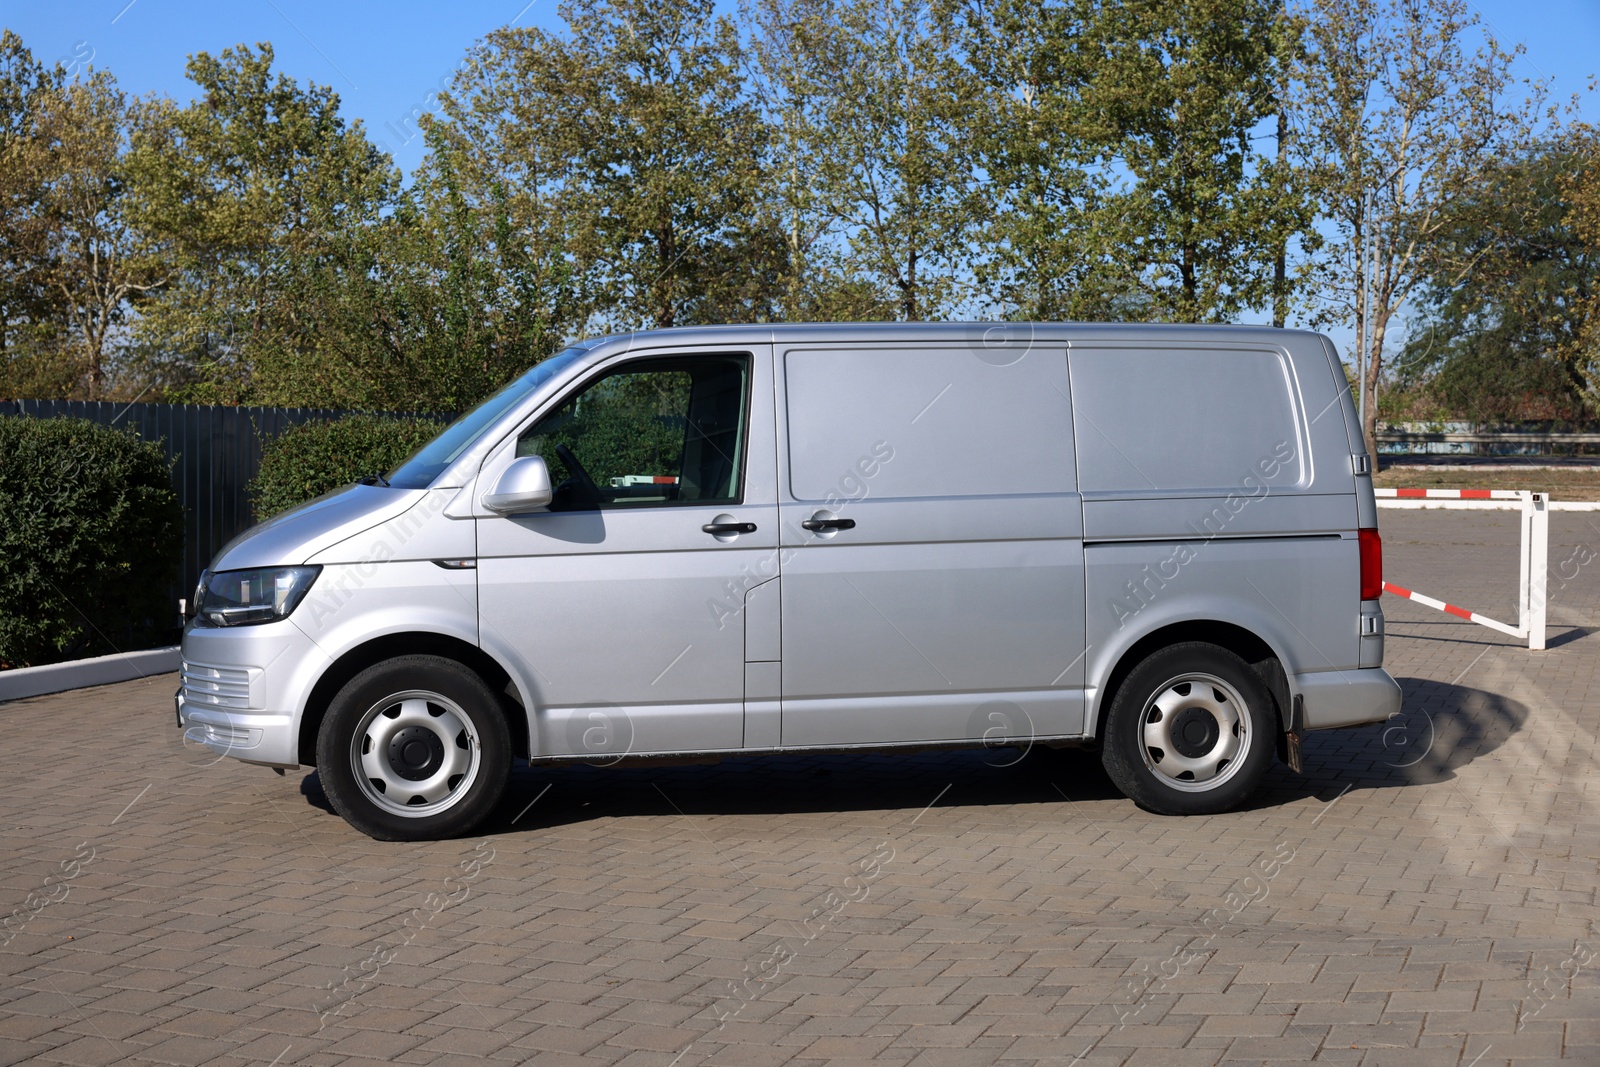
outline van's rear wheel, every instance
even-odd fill
[[[1118,690],[1108,717],[1101,762],[1121,792],[1147,810],[1171,815],[1212,814],[1229,810],[1243,802],[1260,784],[1274,756],[1277,725],[1270,696],[1251,668],[1233,652],[1210,644],[1196,642],[1170,646],[1148,657],[1130,673]]]
[[[466,834],[495,808],[509,780],[511,752],[508,727],[494,695],[476,674],[457,662],[436,656],[410,655],[379,663],[358,674],[336,695],[320,728],[317,745],[318,773],[330,804],[353,826],[378,840],[425,840]]]

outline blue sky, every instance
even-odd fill
[[[201,51],[218,52],[229,45],[270,41],[275,47],[279,68],[299,81],[311,80],[332,86],[341,96],[344,115],[363,120],[370,138],[386,147],[408,175],[422,158],[422,143],[408,119],[449,77],[469,46],[492,29],[508,24],[559,27],[556,0],[457,0],[446,3],[347,4],[329,0],[246,0],[236,3],[188,0],[33,0],[0,3],[0,23],[20,34],[37,57],[44,61],[86,59],[114,73],[124,88],[138,94],[155,91],[188,101],[193,88],[183,75],[187,55]],[[1520,41],[1528,50],[1518,69],[1524,77],[1552,79],[1561,95],[1583,90],[1600,68],[1600,0],[1474,0],[1479,13],[1503,41]],[[1600,123],[1600,103],[1591,98],[1584,101],[1583,115]]]

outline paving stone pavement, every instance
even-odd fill
[[[1267,789],[1244,810],[1216,818],[1162,819],[1125,802],[1084,754],[999,751],[893,757],[768,758],[701,767],[521,769],[495,822],[476,838],[411,846],[371,842],[329,812],[312,774],[283,776],[184,749],[171,720],[172,676],[0,705],[15,766],[0,804],[0,909],[13,915],[0,938],[0,1063],[325,1064],[474,1062],[637,1065],[875,1063],[904,1065],[1322,1063],[1375,1065],[1600,1063],[1600,942],[1595,935],[1600,843],[1595,761],[1600,704],[1600,562],[1559,570],[1580,544],[1600,553],[1600,518],[1558,514],[1552,518],[1551,650],[1533,654],[1491,631],[1390,598],[1388,666],[1407,690],[1403,717],[1386,725],[1310,736],[1304,777],[1276,768]],[[1509,621],[1514,617],[1517,525],[1514,513],[1382,512],[1391,579]]]

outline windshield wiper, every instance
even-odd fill
[[[381,474],[370,474],[362,476],[358,479],[356,484],[363,485],[377,485],[385,488],[390,487],[390,482]]]

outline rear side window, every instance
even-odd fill
[[[864,348],[787,351],[784,358],[790,491],[799,500],[1005,495],[1072,492],[1075,480],[1065,348],[1000,350],[968,348]]]
[[[1070,359],[1080,484],[1083,491],[1215,490],[1229,491],[1243,485],[1293,486],[1302,481],[1304,462],[1299,416],[1285,358],[1277,352],[1146,348],[1074,349]]]

